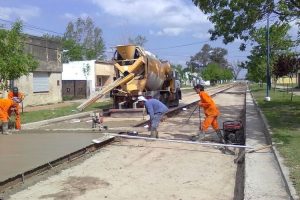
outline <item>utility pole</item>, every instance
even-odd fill
[[[266,61],[267,61],[266,65],[267,63],[266,74],[266,94],[265,101],[270,101],[271,99],[269,95],[269,92],[271,88],[270,70],[270,38],[269,23],[269,19],[270,13],[268,10],[267,19],[266,35],[267,51],[266,49],[267,57],[266,55],[267,59]]]

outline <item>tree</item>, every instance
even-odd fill
[[[191,57],[189,62],[187,62],[187,65],[195,69],[197,68],[200,69],[201,67],[205,67],[210,61],[210,52],[212,51],[212,47],[210,45],[206,44],[204,44],[201,50],[193,56]]]
[[[91,69],[89,64],[85,64],[82,69],[82,71],[86,79],[87,80],[90,73],[90,71]]]
[[[215,40],[219,37],[223,36],[223,42],[226,44],[232,42],[236,39],[240,39],[244,41],[248,41],[250,34],[260,28],[259,23],[264,22],[269,14],[278,22],[289,22],[293,20],[299,19],[300,15],[300,1],[292,0],[259,0],[261,1],[253,0],[247,0],[243,1],[239,0],[233,0],[229,1],[223,0],[192,0],[196,6],[200,8],[204,13],[209,15],[209,20],[214,24],[214,28],[209,30],[209,32],[211,35],[211,40]],[[241,50],[244,50],[246,46],[243,42],[240,47]]]
[[[274,76],[276,81],[275,82],[276,84],[277,79],[284,76],[289,76],[290,80],[296,74],[297,74],[298,69],[300,69],[300,59],[295,56],[296,55],[288,54],[283,54],[279,56],[278,57],[278,58],[274,64],[273,70],[272,72]],[[293,89],[291,95],[291,100],[293,100]]]
[[[139,46],[144,47],[144,46],[147,41],[146,37],[141,35],[139,35],[134,38],[130,38],[129,36],[128,41],[131,45],[132,44]]]
[[[1,29],[0,32],[0,78],[2,85],[2,89],[8,89],[8,80],[14,80],[19,78],[24,75],[27,75],[38,67],[38,63],[31,54],[25,52],[25,47],[24,49],[25,41],[26,37],[22,33],[22,22],[17,20],[12,26],[11,30],[7,30]]]
[[[82,70],[83,73],[86,79],[86,94],[89,94],[88,88],[89,90],[88,81],[88,77],[90,73],[91,69],[90,65],[88,64],[84,64]]]
[[[97,59],[101,59],[105,58],[104,52],[105,48],[104,42],[102,36],[102,31],[99,27],[95,27],[93,20],[89,17],[85,18],[87,19],[78,18],[76,22],[69,22],[67,26],[63,41],[63,48],[68,50],[67,55],[70,60],[84,60]]]
[[[212,81],[211,82],[211,84],[214,84],[218,82],[216,81],[225,80],[231,80],[233,77],[232,71],[229,69],[221,67],[219,64],[215,63],[209,63],[206,68],[202,70],[201,74],[203,78],[203,79]]]
[[[63,45],[63,63],[66,63],[70,61],[75,61],[82,60],[83,58],[83,47],[79,44],[77,44],[74,40],[70,39],[66,40],[64,40]]]
[[[186,80],[185,72],[183,67],[181,66],[183,65],[178,64],[176,65],[171,65],[174,70],[175,68],[176,73],[177,71],[178,77],[181,83],[185,82]]]
[[[226,59],[225,60],[225,56],[226,56],[228,52],[227,50],[223,48],[217,47],[218,48],[213,48],[209,58],[210,58],[211,62],[217,63],[221,65],[219,66],[226,67],[227,67],[228,63]]]
[[[214,48],[207,44],[204,44],[201,50],[189,59],[191,60],[186,63],[193,72],[198,72],[205,67],[210,63],[217,63],[224,67],[226,67],[228,63],[227,64],[227,60],[223,57],[227,55],[227,50],[222,48],[216,47],[218,48]]]
[[[256,82],[260,82],[260,83],[264,82],[265,79],[266,81],[266,60],[265,56],[258,56],[254,55],[256,56],[250,56],[248,57],[250,61],[246,62],[246,64],[248,71],[247,75],[247,79]]]
[[[267,46],[265,36],[266,28],[260,28],[253,32],[251,39],[257,43],[250,52],[252,54],[248,57],[249,61],[246,64],[248,71],[248,78],[253,81],[264,82],[265,78],[266,70],[266,51]],[[284,24],[274,23],[270,28],[270,47],[271,51],[270,58],[270,67],[272,72],[272,66],[274,62],[277,58],[282,52],[289,52],[293,44],[291,39],[288,34],[290,27],[288,24]]]
[[[243,68],[241,62],[237,61],[239,62],[231,63],[231,65],[229,67],[232,71],[235,81]]]

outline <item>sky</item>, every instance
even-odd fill
[[[53,0],[49,1],[45,0],[0,0],[0,23],[7,27],[18,18],[24,21],[24,32],[35,35],[42,35],[47,33],[53,35],[63,35],[66,29],[68,22],[74,21],[79,17],[85,18],[88,16],[92,18],[96,26],[100,27],[103,32],[103,37],[106,47],[107,58],[111,59],[114,46],[127,43],[129,37],[133,38],[139,35],[145,36],[147,40],[144,48],[155,54],[160,58],[169,61],[173,64],[180,64],[184,65],[191,57],[201,50],[202,46],[206,43],[214,47],[219,47],[226,48],[228,52],[227,58],[230,63],[235,63],[246,60],[249,53],[250,48],[243,52],[239,51],[240,41],[236,41],[227,45],[222,44],[222,38],[215,41],[210,41],[208,30],[214,26],[208,20],[206,15],[192,3],[192,0]]]

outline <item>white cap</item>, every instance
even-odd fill
[[[138,99],[138,101],[147,101],[147,99],[143,96],[139,96]]]

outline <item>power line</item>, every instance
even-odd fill
[[[173,55],[163,54],[159,54],[167,57],[191,57],[191,55],[182,55],[184,54],[180,55]]]
[[[178,48],[195,45],[206,43],[211,41],[209,40],[205,40],[207,41],[202,41],[190,43],[177,45],[173,46],[157,48],[149,49],[150,50],[162,50]],[[42,28],[37,26],[26,23],[23,22],[24,26],[31,30],[39,30],[45,32],[49,32],[54,33],[59,35],[63,35],[65,34],[61,33],[47,29]],[[46,48],[54,50],[59,50],[57,49],[46,46],[38,45],[26,42],[24,42],[28,45],[40,47],[42,48]],[[190,57],[190,55],[169,55],[159,54],[168,57]],[[8,23],[13,24],[14,22],[0,18],[0,22],[1,21]],[[113,52],[108,50],[104,50],[103,52],[110,53],[115,53]],[[82,48],[86,50],[92,50],[90,49],[86,48]],[[233,56],[236,57],[245,57],[243,56]],[[46,40],[48,39],[44,39],[42,40]],[[228,54],[227,56],[229,56]]]
[[[192,43],[184,44],[173,46],[166,47],[160,48],[148,49],[151,50],[162,50],[169,49],[178,48],[182,47],[195,45],[200,44],[207,43],[205,42],[210,42],[210,40],[208,40],[206,41],[196,42]]]
[[[26,42],[24,42],[25,44],[38,47],[45,48],[53,50],[61,50],[61,48],[56,48],[58,49],[54,48],[53,48],[46,46],[39,45]],[[111,53],[115,53],[114,52],[107,50],[103,50],[103,52]],[[92,50],[94,49],[85,48],[83,47],[84,50]]]
[[[55,33],[56,34],[64,36],[63,35],[65,34],[61,33],[47,29],[46,29],[33,25],[23,22],[21,23],[25,26],[23,27],[26,27],[32,30],[33,29],[39,30],[45,32]],[[13,21],[2,19],[0,17],[0,21],[1,21],[12,24],[14,23]]]

